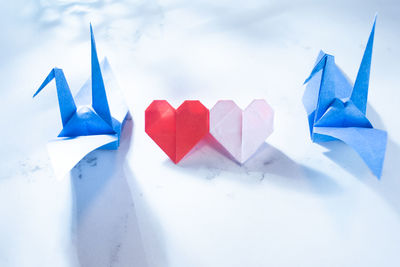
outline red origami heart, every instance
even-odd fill
[[[174,163],[178,163],[209,131],[209,110],[198,101],[184,101],[179,108],[175,110],[166,100],[154,100],[145,111],[145,131],[168,156]]]

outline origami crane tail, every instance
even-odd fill
[[[92,107],[101,118],[108,124],[112,127],[112,121],[109,107],[106,94],[105,87],[103,79],[97,54],[96,46],[93,31],[92,26],[90,23],[91,41],[91,71],[92,93]]]
[[[371,62],[373,46],[374,36],[376,21],[376,16],[375,16],[371,32],[364,53],[354,86],[351,96],[352,101],[363,114],[367,113],[366,112],[367,100],[370,74]]]
[[[60,110],[62,122],[63,126],[65,126],[71,117],[75,114],[76,110],[76,106],[74,100],[62,69],[53,68],[42,84],[33,96],[34,97],[50,82],[55,78],[56,83],[57,93]]]
[[[378,179],[381,177],[384,159],[386,151],[387,139],[387,133],[384,131],[371,128],[345,127],[343,128],[329,127],[314,127],[314,132],[317,133],[327,135],[341,140],[354,149],[360,156],[372,172]]]

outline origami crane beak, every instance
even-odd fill
[[[42,91],[43,88],[51,81],[55,78],[55,71],[56,70],[52,69],[44,81],[39,88],[35,93],[33,96],[33,98]]]

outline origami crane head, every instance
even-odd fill
[[[51,81],[55,79],[56,83],[57,93],[61,116],[63,128],[58,137],[70,137],[105,134],[116,134],[120,126],[118,121],[111,117],[110,111],[108,103],[103,79],[97,54],[92,26],[90,24],[91,40],[91,78],[92,100],[92,104],[77,107],[63,72],[62,69],[57,68],[53,68],[47,77],[34,95],[34,97]]]
[[[323,142],[340,139],[355,149],[376,176],[380,178],[386,147],[387,136],[385,131],[374,129],[372,125],[366,116],[366,112],[372,53],[376,20],[376,16],[373,25],[358,72],[355,82],[353,87],[346,76],[335,63],[334,56],[325,53],[321,51],[317,59],[317,61],[309,77],[306,79],[307,87],[303,97],[303,103],[307,111],[311,138],[315,142]]]

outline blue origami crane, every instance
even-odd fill
[[[57,139],[49,143],[48,149],[56,172],[63,174],[77,163],[82,158],[91,151],[98,148],[105,149],[117,149],[119,146],[121,131],[127,115],[128,110],[121,93],[117,85],[108,62],[105,58],[101,65],[98,59],[92,26],[90,24],[91,42],[91,79],[89,79],[74,97],[73,97],[62,69],[56,68],[52,69],[33,97],[34,97],[55,78],[58,100],[63,128],[59,134]]]
[[[310,75],[304,83],[308,83],[303,98],[303,103],[307,112],[311,137],[313,142],[325,142],[335,140],[340,140],[352,147],[357,152],[367,165],[375,176],[381,177],[387,142],[387,132],[373,128],[366,116],[367,101],[373,44],[376,21],[376,15],[374,22],[355,82],[353,87],[345,75],[335,63],[334,56],[320,52],[315,65]]]

